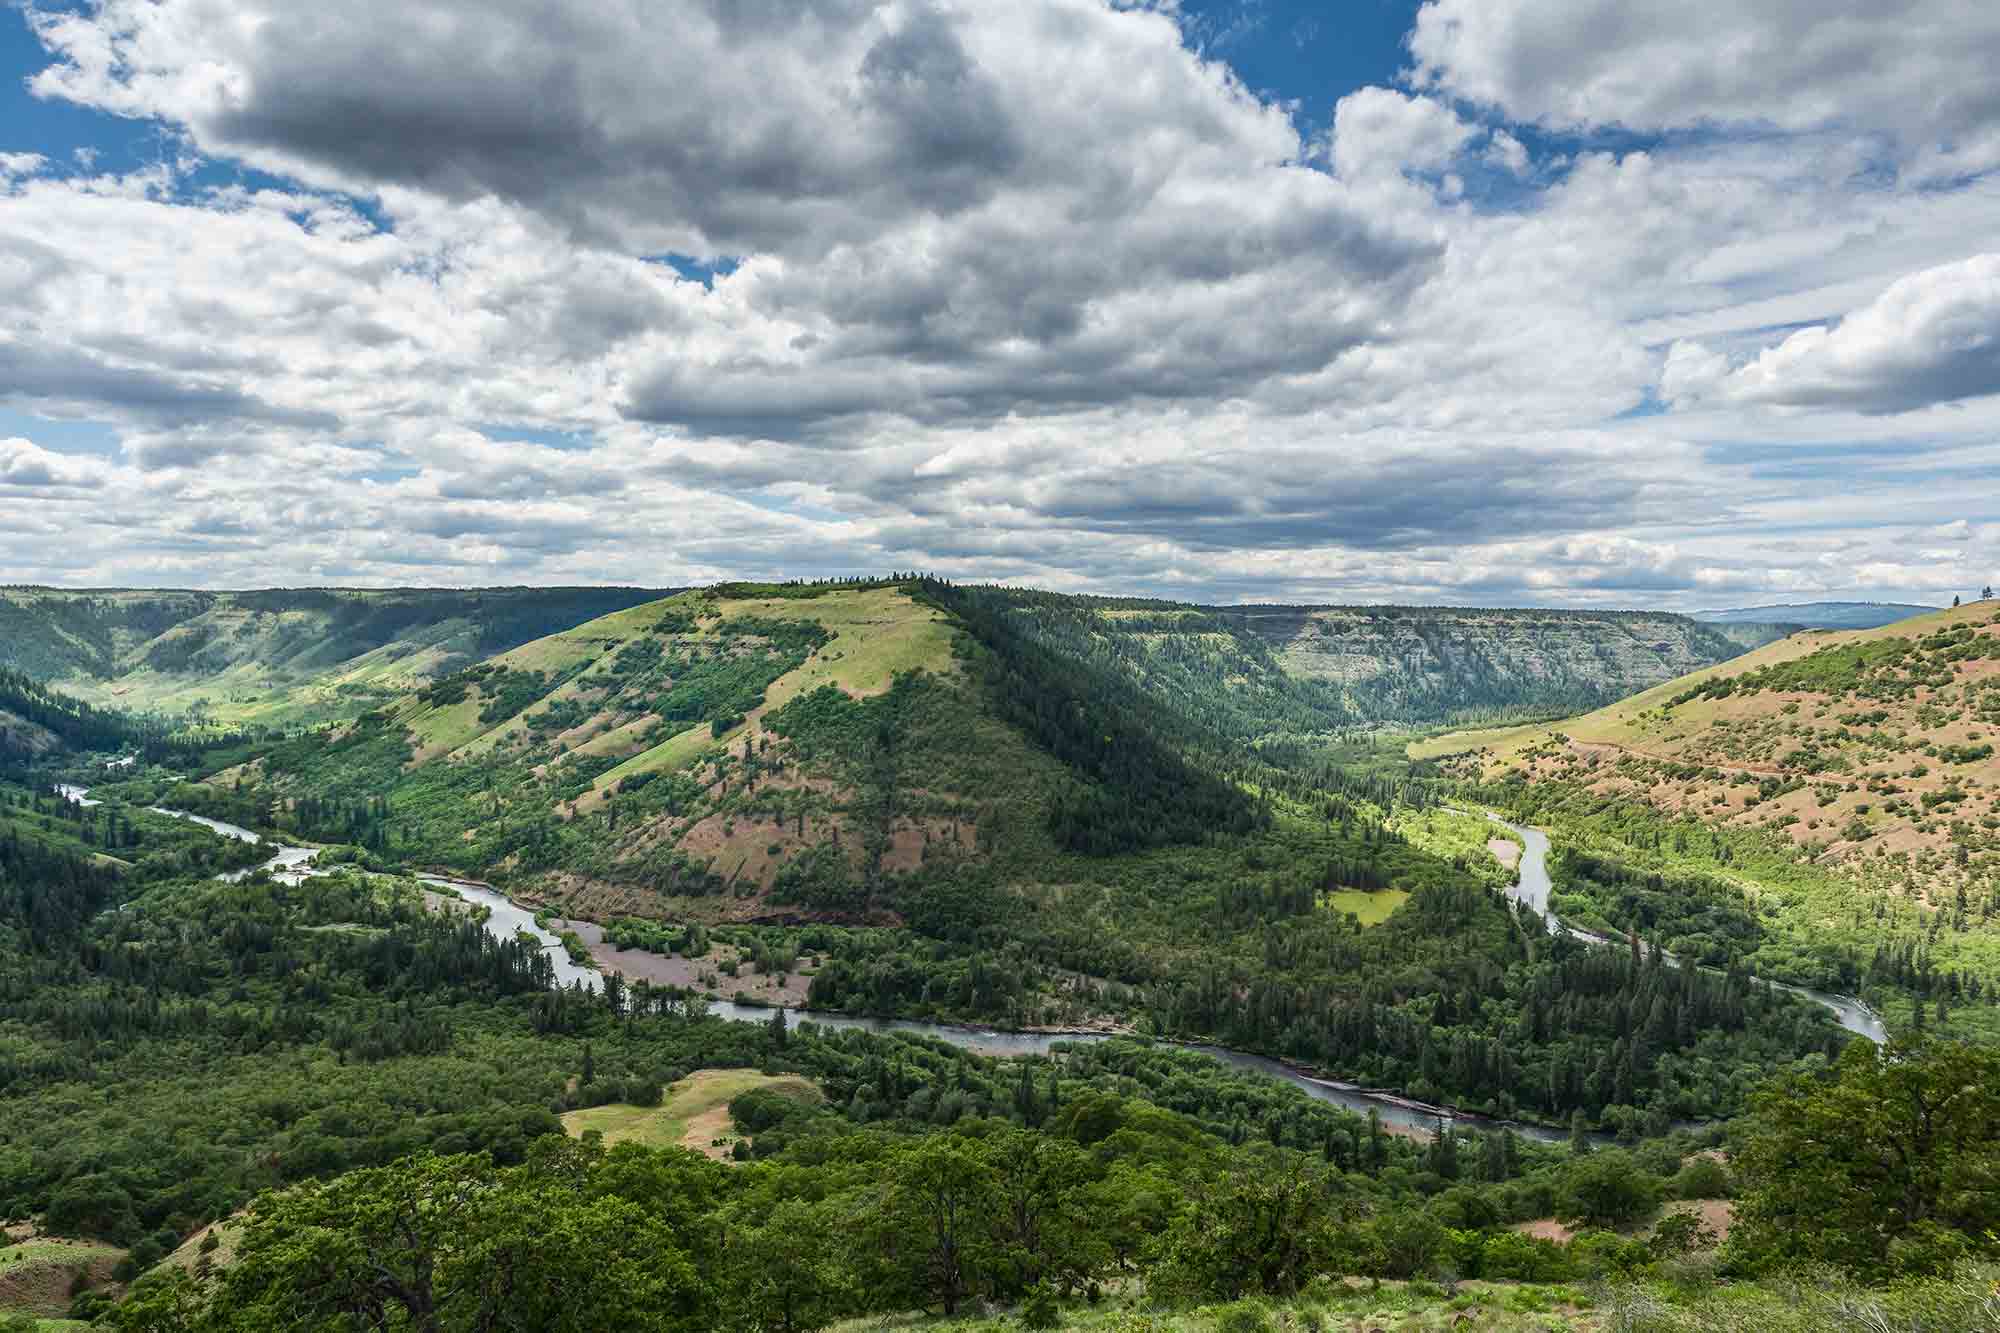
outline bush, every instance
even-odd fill
[[[1369,1225],[1372,1266],[1383,1276],[1409,1278],[1429,1268],[1446,1240],[1446,1229],[1427,1215],[1411,1211],[1387,1212]]]
[[[1054,1293],[1049,1287],[1039,1285],[1029,1292],[1022,1305],[1020,1314],[1021,1322],[1026,1329],[1045,1330],[1059,1328],[1061,1321],[1060,1308]]]
[[[741,1132],[756,1134],[780,1125],[800,1109],[797,1103],[771,1090],[759,1088],[747,1091],[732,1099],[728,1107],[731,1118]]]
[[[1718,1242],[1718,1236],[1705,1222],[1699,1213],[1677,1213],[1667,1215],[1660,1220],[1649,1243],[1653,1253],[1661,1258],[1678,1256],[1701,1250],[1712,1249]]]
[[[1626,1151],[1606,1148],[1570,1163],[1557,1196],[1557,1215],[1568,1225],[1614,1226],[1644,1220],[1657,1210],[1663,1190],[1659,1179],[1644,1171]]]
[[[1695,1157],[1687,1160],[1672,1179],[1671,1191],[1674,1198],[1689,1200],[1729,1198],[1733,1196],[1733,1181],[1728,1170],[1722,1163],[1707,1157]]]
[[[1524,1282],[1552,1282],[1569,1280],[1576,1275],[1574,1264],[1566,1251],[1554,1242],[1516,1232],[1498,1232],[1488,1237],[1482,1252],[1482,1273],[1488,1280],[1510,1280]]]
[[[1632,1274],[1646,1270],[1653,1260],[1653,1254],[1643,1242],[1629,1239],[1608,1231],[1592,1230],[1581,1233],[1572,1240],[1568,1248],[1573,1261],[1581,1272],[1591,1276],[1601,1277],[1611,1273]]]
[[[1218,1333],[1269,1333],[1271,1326],[1267,1313],[1260,1304],[1250,1301],[1241,1301],[1224,1308],[1216,1320],[1215,1327]]]

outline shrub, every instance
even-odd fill
[[[1658,1257],[1670,1257],[1713,1248],[1719,1242],[1716,1233],[1708,1227],[1699,1213],[1677,1213],[1667,1215],[1660,1220],[1649,1243],[1652,1252]]]
[[[1036,1330],[1046,1330],[1058,1328],[1061,1322],[1060,1308],[1054,1293],[1048,1286],[1038,1285],[1028,1293],[1021,1307],[1020,1318],[1024,1327]]]
[[[1662,1190],[1660,1181],[1640,1167],[1626,1151],[1607,1148],[1570,1163],[1557,1197],[1558,1214],[1566,1223],[1611,1226],[1638,1221],[1651,1215],[1658,1207]]]
[[[1554,1242],[1516,1232],[1498,1232],[1488,1237],[1482,1253],[1483,1275],[1490,1280],[1509,1280],[1525,1282],[1547,1282],[1568,1280],[1576,1275],[1574,1264],[1566,1251]]]
[[[1733,1181],[1728,1170],[1722,1163],[1707,1157],[1693,1157],[1686,1161],[1672,1179],[1671,1190],[1673,1197],[1685,1200],[1729,1198],[1733,1193]]]
[[[1215,1327],[1218,1333],[1269,1333],[1271,1326],[1267,1313],[1261,1305],[1252,1301],[1241,1301],[1224,1308],[1216,1321]]]
[[[732,1119],[742,1132],[754,1134],[776,1127],[782,1123],[799,1109],[797,1103],[769,1089],[759,1088],[741,1093],[730,1101],[728,1107]]]

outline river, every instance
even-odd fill
[[[1169,1043],[1206,1054],[1237,1068],[1289,1082],[1316,1100],[1365,1115],[1373,1109],[1392,1130],[1430,1132],[1440,1117],[1471,1128],[1501,1128],[1504,1122],[1434,1107],[1304,1073],[1268,1056],[1194,1043]],[[810,1022],[823,1027],[928,1037],[991,1056],[1047,1055],[1057,1043],[1092,1043],[1109,1039],[1108,1034],[1015,1032],[913,1020],[868,1018],[802,1009],[787,1010],[790,1023]],[[557,935],[537,925],[533,914],[490,886],[479,882],[432,874],[419,874],[419,881],[490,909],[485,928],[497,939],[508,940],[523,932],[539,940],[549,954],[559,985],[579,984],[594,992],[602,986],[598,971],[573,964]],[[1548,838],[1542,831],[1489,817],[1522,837],[1525,846],[1518,879],[1508,894],[1548,917],[1551,928],[1591,942],[1610,943],[1604,937],[1561,925],[1547,912],[1552,886],[1547,870]],[[1828,1006],[1844,1028],[1881,1043],[1887,1039],[1881,1020],[1859,1000],[1776,983],[1770,983]],[[317,848],[277,845],[275,857],[258,868],[292,885],[323,871],[313,864]],[[152,806],[153,812],[198,823],[221,835],[253,843],[263,841],[255,832],[226,822]],[[713,999],[708,1012],[729,1021],[769,1023],[772,1009]],[[1565,1141],[1566,1132],[1506,1121],[1503,1126],[1541,1143]],[[87,788],[63,787],[66,798],[83,801]],[[239,881],[254,871],[236,871],[219,878]]]
[[[1551,933],[1561,933],[1586,942],[1608,945],[1615,942],[1602,935],[1564,924],[1548,910],[1553,886],[1546,866],[1551,843],[1546,834],[1539,829],[1513,824],[1488,811],[1487,818],[1518,835],[1524,843],[1516,884],[1508,890],[1510,898],[1529,906],[1546,918]],[[1858,998],[1772,981],[1767,984],[1827,1007],[1841,1028],[1881,1045],[1889,1040],[1886,1026],[1878,1014]],[[1679,962],[1669,953],[1668,962],[1678,967]]]
[[[1374,1109],[1392,1130],[1431,1132],[1439,1116],[1469,1126],[1498,1127],[1496,1122],[1468,1115],[1457,1115],[1398,1098],[1366,1092],[1350,1084],[1314,1077],[1267,1057],[1231,1049],[1188,1043],[1165,1043],[1201,1052],[1237,1068],[1289,1082],[1314,1099],[1362,1114]],[[1110,1039],[1109,1034],[1020,1032],[914,1020],[873,1018],[795,1008],[786,1010],[790,1024],[811,1023],[821,1027],[934,1038],[987,1056],[1047,1055],[1058,1043],[1094,1043]],[[559,985],[580,984],[593,992],[602,985],[599,972],[571,963],[557,935],[537,925],[532,914],[484,883],[433,874],[418,875],[423,883],[456,892],[463,900],[489,908],[487,928],[496,938],[507,939],[524,932],[538,939],[549,953]],[[728,1021],[770,1023],[773,1008],[725,1000],[710,1000],[707,1012]],[[1524,1137],[1546,1142],[1566,1141],[1567,1134],[1537,1126],[1508,1124]]]

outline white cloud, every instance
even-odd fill
[[[1308,151],[1285,114],[1247,94],[1223,66],[1193,56],[1170,17],[1077,0],[947,8],[916,0],[662,6],[633,0],[580,8],[458,0],[423,8],[281,0],[111,0],[91,12],[42,14],[37,30],[65,59],[36,78],[37,92],[181,124],[200,146],[326,186],[383,194],[399,221],[490,201],[583,248],[746,259],[691,325],[623,310],[623,283],[604,286],[619,333],[651,335],[617,367],[632,416],[701,432],[793,435],[873,412],[938,421],[1124,401],[1214,396],[1322,364],[1362,340],[1436,260],[1426,236],[1370,212],[1337,180],[1298,164]],[[1252,304],[1261,310],[1261,335],[1216,341],[1207,332]]]
[[[1435,100],[1380,87],[1368,87],[1343,97],[1336,106],[1333,130],[1333,164],[1342,176],[1363,177],[1384,172],[1437,170],[1451,163],[1480,129],[1459,117],[1451,108]]]
[[[1708,381],[1702,388],[1744,402],[1811,407],[1844,407],[1868,413],[1894,413],[2000,393],[2000,254],[1988,254],[1910,274],[1889,286],[1877,299],[1833,325],[1801,329],[1726,376],[1715,374],[1715,355],[1687,354],[1702,361]]]
[[[72,458],[46,450],[24,437],[0,438],[0,488],[50,488],[94,487],[102,483],[104,470],[96,459]]]
[[[1836,125],[1886,133],[1932,174],[1984,170],[2000,162],[2000,91],[1991,75],[2000,62],[2000,8],[1967,0],[1762,0],[1692,0],[1672,6],[1613,0],[1429,0],[1420,11],[1410,40],[1416,85],[1501,109],[1512,118],[1564,128],[1616,125],[1647,131],[1714,125],[1765,125],[1795,131]]]
[[[1911,553],[1950,546],[1970,572],[1995,552],[2000,405],[1985,397],[1931,408],[1969,352],[1963,273],[1874,312],[1898,278],[1963,258],[2000,228],[2000,184],[1872,177],[1872,141],[1821,131],[1531,161],[1523,138],[1429,92],[1371,88],[1342,99],[1323,145],[1184,46],[1168,14],[1069,0],[948,8],[901,0],[679,6],[609,5],[566,10],[549,26],[526,0],[396,10],[264,0],[115,0],[38,20],[64,58],[40,91],[173,124],[203,153],[290,173],[284,188],[192,190],[188,157],[127,175],[31,174],[0,191],[0,431],[58,440],[11,418],[104,423],[112,460],[37,448],[20,473],[93,464],[96,484],[0,486],[0,577],[148,583],[638,581],[919,566],[960,576],[1210,596],[1707,604],[1726,594],[1851,592],[1860,568],[1920,591],[1941,574]],[[665,250],[741,263],[700,284],[642,256]],[[1756,395],[1742,388],[1765,350],[1776,368]],[[1790,357],[1787,324],[1826,327]]]

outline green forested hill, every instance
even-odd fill
[[[142,712],[197,713],[222,721],[278,721],[348,715],[451,670],[577,623],[662,596],[658,590],[619,588],[508,588],[461,590],[379,590],[313,589],[218,592],[159,590],[67,590],[16,586],[0,588],[0,668],[11,668],[92,702]]]
[[[751,987],[739,964],[782,976],[803,953],[818,961],[808,982],[787,993],[816,1007],[1011,1023],[1111,1023],[1291,1056],[1357,1079],[1519,1115],[1653,1125],[1741,1100],[1757,1070],[1837,1046],[1842,1037],[1813,1005],[1763,993],[1740,977],[1675,972],[1546,942],[1493,891],[1504,878],[1483,820],[1438,809],[1421,779],[1348,776],[1308,746],[1245,746],[1241,709],[1068,649],[1000,594],[910,578],[818,586],[724,585],[613,613],[441,679],[342,728],[251,747],[201,785],[106,789],[365,850],[372,863],[453,867],[591,926],[576,951],[628,946],[657,956],[622,966],[692,981],[681,947],[704,931],[738,931],[731,970],[707,976],[723,995]]]

